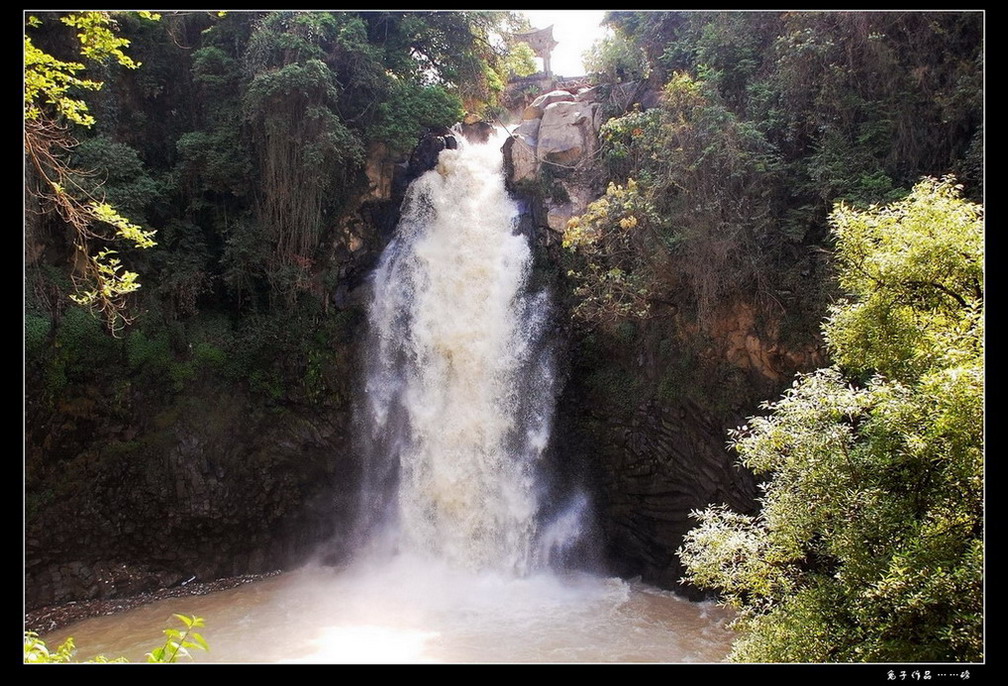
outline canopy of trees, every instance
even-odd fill
[[[407,155],[426,127],[451,126],[468,110],[478,115],[494,106],[509,68],[503,34],[521,22],[506,12],[171,12],[152,23],[150,13],[39,13],[26,19],[26,152],[33,163],[28,228],[33,240],[46,246],[45,263],[66,265],[68,251],[90,252],[57,239],[64,221],[78,227],[78,236],[95,237],[94,222],[112,223],[123,258],[148,277],[157,306],[170,318],[195,314],[201,300],[245,307],[307,297],[308,282],[320,278],[319,248],[363,187],[366,151],[380,143],[393,155]],[[134,272],[124,272],[111,251],[85,265],[88,284],[77,289],[79,299],[98,302],[113,322],[136,285]],[[142,255],[130,249],[134,245],[150,247],[153,228],[158,231],[158,246]],[[129,70],[111,71],[101,63],[113,59]],[[73,291],[49,279],[46,288]],[[44,213],[55,204],[61,218]]]
[[[427,127],[451,126],[467,112],[480,117],[493,109],[510,63],[504,35],[522,22],[507,12],[334,12],[178,11],[155,16],[141,12],[30,13],[25,20],[25,330],[28,430],[43,459],[28,458],[28,492],[60,451],[44,428],[59,414],[59,399],[73,388],[100,388],[107,411],[125,418],[158,406],[205,380],[234,382],[267,403],[345,403],[351,378],[349,357],[331,353],[358,328],[360,312],[344,300],[340,312],[332,312],[334,293],[344,294],[363,280],[394,206],[360,207],[369,186],[365,163],[405,159]],[[70,298],[102,310],[106,318],[93,318]],[[149,397],[123,391],[131,386]]]
[[[726,294],[751,293],[757,300],[788,313],[822,311],[823,295],[802,276],[814,271],[819,249],[829,248],[826,215],[837,199],[862,207],[903,197],[921,177],[954,173],[972,200],[982,195],[982,14],[975,12],[616,12],[606,15],[614,35],[593,50],[593,69],[603,86],[636,79],[663,94],[657,108],[619,113],[603,126],[602,182],[632,189],[618,208],[598,206],[574,222],[566,241],[574,254],[573,278],[581,297],[576,312],[589,321],[624,320],[654,315],[654,303],[669,302],[675,290],[687,295],[674,300],[703,323]],[[685,273],[685,283],[676,283],[672,275]]]

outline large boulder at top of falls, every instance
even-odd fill
[[[522,120],[538,119],[542,117],[545,110],[549,105],[559,102],[569,102],[575,100],[575,96],[565,90],[558,89],[539,96],[530,104],[525,109],[522,116]]]
[[[597,131],[595,127],[597,104],[593,103],[565,102],[557,102],[546,107],[538,130],[537,157],[541,160],[567,166],[574,166],[595,152],[597,148]]]

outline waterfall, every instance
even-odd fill
[[[549,567],[550,559],[565,559],[579,535],[589,502],[583,494],[547,495],[539,470],[553,421],[553,352],[546,329],[551,307],[547,293],[528,290],[531,254],[526,238],[516,231],[517,209],[502,187],[500,141],[441,152],[439,167],[415,181],[408,192],[397,234],[384,252],[373,275],[364,387],[356,418],[367,468],[361,495],[367,545],[346,566],[315,565],[213,595],[163,601],[135,610],[136,624],[105,616],[88,621],[114,623],[114,630],[73,629],[83,654],[127,655],[141,660],[170,612],[206,615],[212,651],[196,658],[225,662],[570,662],[713,661],[723,659],[733,639],[724,613],[639,584],[570,570],[558,575]],[[272,627],[270,641],[249,640],[249,627]]]
[[[394,498],[373,498],[368,507],[377,509],[396,550],[434,557],[464,568],[525,574],[540,564],[536,546],[538,512],[537,467],[548,441],[553,409],[553,356],[544,331],[551,302],[545,292],[530,293],[527,288],[532,258],[527,238],[517,231],[518,209],[504,188],[500,139],[441,152],[437,167],[411,183],[397,233],[382,255],[373,278],[363,424],[371,464],[372,495],[383,492],[381,484],[395,484]]]

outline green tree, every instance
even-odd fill
[[[601,81],[612,83],[636,80],[647,78],[650,72],[646,56],[639,43],[629,38],[620,30],[596,40],[583,56],[587,71]]]
[[[701,524],[689,533],[679,553],[692,583],[719,591],[726,602],[740,610],[733,660],[745,662],[786,661],[978,661],[983,659],[983,219],[981,207],[962,199],[952,179],[922,181],[905,200],[861,212],[839,204],[830,218],[836,235],[841,285],[850,295],[834,307],[824,329],[836,366],[799,377],[780,400],[765,405],[770,414],[754,418],[731,436],[744,464],[765,477],[760,514],[750,517],[717,505],[695,515]]]
[[[77,278],[76,291],[71,297],[77,302],[102,312],[112,330],[119,328],[126,319],[123,310],[126,296],[139,288],[137,273],[125,270],[115,250],[103,248],[93,253],[91,246],[93,240],[107,241],[120,240],[135,247],[146,248],[154,245],[153,233],[126,219],[102,198],[97,197],[78,181],[82,174],[68,166],[67,155],[76,142],[67,129],[71,125],[90,127],[96,121],[79,95],[80,91],[101,89],[103,82],[80,77],[85,65],[79,62],[59,59],[37,47],[26,31],[44,25],[36,15],[27,18],[24,39],[24,144],[27,166],[26,190],[40,212],[56,211],[73,229]],[[81,57],[97,63],[113,60],[131,70],[140,66],[122,51],[130,42],[114,34],[115,23],[109,12],[81,12],[60,16],[58,21],[75,30]],[[142,11],[144,19],[156,20],[159,16]]]
[[[502,71],[508,78],[513,77],[523,77],[531,75],[536,72],[536,55],[530,46],[521,40],[512,44],[502,66]]]
[[[580,302],[574,313],[591,321],[647,316],[653,299],[668,299],[684,275],[690,308],[704,324],[726,294],[747,291],[762,297],[773,297],[774,260],[790,241],[776,219],[779,214],[780,159],[756,127],[734,115],[705,83],[677,72],[663,89],[661,105],[642,112],[635,111],[605,122],[601,132],[606,172],[616,183],[581,216],[570,219],[563,244],[578,255],[571,273]]]
[[[510,53],[505,36],[528,28],[528,24],[520,14],[503,11],[411,11],[407,12],[360,12],[361,19],[367,23],[370,41],[383,47],[385,68],[402,78],[424,85],[442,85],[460,98],[466,111],[476,116],[483,116],[497,104],[507,79],[507,66]]]

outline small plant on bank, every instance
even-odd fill
[[[173,614],[185,626],[183,631],[173,628],[165,629],[163,633],[168,637],[165,643],[147,654],[147,663],[175,663],[182,657],[191,657],[188,651],[191,647],[209,651],[209,646],[201,634],[197,633],[194,629],[205,625],[202,617]],[[54,651],[50,651],[44,642],[36,632],[26,631],[24,635],[24,663],[69,663],[76,650],[73,638],[68,638]],[[103,654],[86,661],[90,663],[124,663],[129,661],[123,656],[109,661]]]

